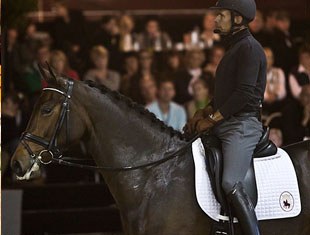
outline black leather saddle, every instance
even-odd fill
[[[221,185],[222,185],[223,161],[223,157],[221,149],[221,145],[220,140],[216,137],[212,135],[206,135],[202,137],[202,142],[204,146],[206,153],[206,159],[207,171],[209,175],[213,191],[217,200],[221,205],[223,210],[226,211],[228,209],[226,201],[226,197]],[[273,142],[269,140],[269,128],[264,126],[264,131],[262,136],[254,152],[253,158],[259,158],[268,156],[276,154],[277,148]],[[254,169],[253,160],[244,180],[244,187],[246,191],[250,197],[254,206],[256,206],[257,202],[257,188]]]

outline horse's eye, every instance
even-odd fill
[[[53,109],[51,108],[53,107],[44,107],[41,109],[41,113],[44,115],[47,115],[51,113]]]

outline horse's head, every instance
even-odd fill
[[[43,91],[35,106],[26,130],[21,137],[20,142],[11,160],[11,167],[20,179],[27,179],[39,175],[40,171],[40,164],[48,164],[55,158],[59,158],[62,150],[70,145],[79,141],[83,136],[86,129],[85,120],[83,120],[83,111],[75,99],[76,88],[77,84],[74,84],[73,81],[61,76],[55,74],[48,65],[48,70],[39,66],[42,76],[49,84],[48,88],[43,89]]]

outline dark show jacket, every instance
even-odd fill
[[[224,41],[226,48],[226,52],[218,67],[216,72],[215,85],[213,104],[215,110],[219,110],[225,119],[229,117],[240,113],[259,112],[261,104],[263,100],[266,83],[266,58],[262,47],[246,28],[232,35],[226,37]]]

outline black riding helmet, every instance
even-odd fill
[[[255,17],[256,13],[256,5],[255,0],[218,0],[218,1],[215,6],[214,6],[208,9],[215,9],[213,10],[220,9],[224,9],[232,11],[237,13],[241,15],[247,23],[251,22]]]

